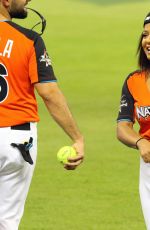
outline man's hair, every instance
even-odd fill
[[[149,72],[150,72],[150,61],[148,60],[146,55],[143,49],[142,44],[143,36],[143,32],[140,37],[137,51],[138,59],[138,64],[141,70],[145,70]],[[147,24],[150,23],[150,11],[146,16],[144,20],[143,27]]]

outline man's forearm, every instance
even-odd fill
[[[51,97],[43,98],[49,112],[55,120],[63,129],[70,137],[73,141],[83,140],[81,139],[83,139],[82,135],[79,130],[75,121],[70,111],[66,101],[61,91],[57,91],[59,92],[53,92],[53,94],[49,96]]]

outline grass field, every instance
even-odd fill
[[[47,19],[47,29],[43,37],[47,46],[50,56],[52,57],[55,73],[58,77],[58,82],[68,101],[72,111],[85,137],[86,145],[86,156],[84,164],[75,171],[71,172],[65,171],[61,165],[56,161],[56,152],[61,146],[71,144],[70,140],[54,122],[48,114],[40,98],[39,101],[39,111],[41,119],[39,126],[39,148],[37,165],[26,205],[24,217],[20,226],[20,230],[144,230],[145,228],[139,200],[138,187],[139,156],[137,152],[122,145],[117,141],[115,136],[116,122],[122,84],[126,76],[137,68],[136,61],[136,50],[139,36],[142,29],[143,19],[149,10],[150,4],[148,0],[139,1],[125,0],[118,1],[108,0],[103,1],[99,0],[60,0],[56,1],[43,0],[30,2],[30,7],[37,8]],[[31,20],[27,20],[26,25],[29,26]]]

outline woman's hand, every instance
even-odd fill
[[[143,159],[145,163],[150,163],[150,142],[147,140],[143,138],[144,139],[139,140],[137,144],[137,146],[140,152],[140,154]]]

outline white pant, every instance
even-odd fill
[[[147,228],[147,230],[150,230],[150,163],[145,163],[142,158],[140,161],[140,180],[139,187],[141,202],[143,213],[145,221]]]
[[[9,127],[5,128],[0,128],[0,230],[17,230],[24,210],[24,206],[27,195],[31,181],[36,161],[37,149],[37,136],[36,123],[31,123],[31,130],[13,130]],[[21,143],[28,142],[30,137],[33,137],[33,146],[30,150],[30,154],[35,164],[31,165],[24,160],[19,150],[15,148],[10,145],[12,143]]]

